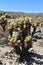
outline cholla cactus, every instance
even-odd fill
[[[8,21],[9,26],[6,26],[10,29],[9,30],[13,29],[14,30],[9,33],[13,32],[12,33],[11,38],[8,40],[12,43],[10,45],[14,46],[12,47],[19,46],[20,49],[23,49],[23,47],[26,48],[25,42],[27,45],[28,49],[32,47],[32,42],[31,41],[33,40],[30,40],[31,35],[30,34],[30,29],[32,25],[31,22],[31,18],[27,17],[26,18],[22,17],[22,18],[17,19],[14,21],[13,19],[13,22],[10,18],[10,21]],[[30,47],[29,46],[30,43],[31,44]],[[27,42],[28,40],[28,44],[29,43],[28,45]],[[26,37],[27,36],[29,37]]]
[[[7,20],[5,16],[6,15],[2,15],[0,18],[0,24],[2,27],[5,33],[5,27],[7,24]]]
[[[28,51],[28,49],[32,48],[32,44],[34,40],[33,40],[34,39],[34,35],[37,29],[37,28],[39,25],[38,25],[39,23],[34,24],[34,23],[32,24],[32,18],[29,17],[21,17],[21,18],[15,20],[13,19],[8,20],[7,24],[8,24],[6,29],[9,31],[10,35],[8,36],[8,39],[10,43],[8,44],[14,47],[15,50],[16,50],[17,53],[19,53],[19,56],[21,54],[22,51],[26,49]],[[33,28],[33,30],[31,34],[31,27]],[[19,51],[18,50],[19,50]],[[17,51],[18,51],[18,52]],[[24,52],[25,52],[25,51]],[[20,52],[20,53],[19,53]]]
[[[5,19],[5,15],[2,15],[0,18],[0,22],[2,22],[3,20],[3,23]]]

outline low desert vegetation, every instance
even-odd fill
[[[32,44],[33,44],[33,42],[36,42],[38,38],[40,39],[41,37],[39,37],[37,35],[35,36],[35,34],[37,32],[41,33],[41,30],[38,30],[39,27],[42,26],[42,24],[43,22],[40,22],[40,21],[36,22],[35,23],[33,22],[32,18],[29,17],[29,16],[25,16],[26,17],[23,16],[17,19],[8,19],[9,17],[7,13],[1,16],[0,16],[0,24],[3,27],[4,33],[7,30],[9,32],[9,35],[8,35],[8,43],[9,43],[9,45],[11,45],[14,48],[15,51],[19,55],[21,56],[21,54],[25,53],[25,52],[28,52],[29,49],[32,48]],[[37,31],[38,30],[38,31]]]

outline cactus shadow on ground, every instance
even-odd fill
[[[43,61],[41,61],[42,58],[43,60],[43,55],[41,55],[36,53],[30,52],[29,52],[25,53],[25,54],[21,56],[20,61],[21,62],[25,62],[26,60],[27,64],[28,65],[33,65],[33,63],[34,63],[38,65],[43,65]],[[40,59],[41,60],[39,60],[39,59]]]

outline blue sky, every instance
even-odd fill
[[[7,11],[20,12],[33,13],[39,13],[37,12],[43,13],[43,0],[0,0],[0,10]]]

